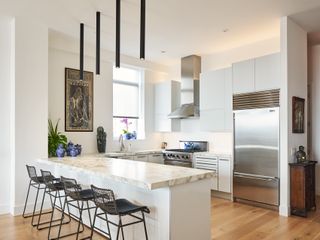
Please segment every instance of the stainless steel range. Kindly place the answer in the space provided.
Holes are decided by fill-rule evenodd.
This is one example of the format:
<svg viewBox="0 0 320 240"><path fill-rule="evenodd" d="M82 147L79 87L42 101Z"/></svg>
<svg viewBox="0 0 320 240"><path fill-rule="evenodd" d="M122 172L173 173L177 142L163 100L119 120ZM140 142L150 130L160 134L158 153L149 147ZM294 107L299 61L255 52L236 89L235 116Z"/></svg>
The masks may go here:
<svg viewBox="0 0 320 240"><path fill-rule="evenodd" d="M164 164L168 165L172 165L186 167L193 167L194 163L193 158L194 160L194 156L193 156L195 152L203 152L208 151L208 142L204 141L179 141L180 145L180 149L167 149L163 152L164 156Z"/></svg>

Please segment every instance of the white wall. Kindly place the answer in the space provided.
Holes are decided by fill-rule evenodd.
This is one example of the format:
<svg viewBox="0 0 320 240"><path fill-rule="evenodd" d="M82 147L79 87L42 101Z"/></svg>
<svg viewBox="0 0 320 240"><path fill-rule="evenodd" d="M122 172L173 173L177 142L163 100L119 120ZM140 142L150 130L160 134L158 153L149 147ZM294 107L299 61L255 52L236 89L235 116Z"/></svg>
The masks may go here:
<svg viewBox="0 0 320 240"><path fill-rule="evenodd" d="M280 107L280 188L280 214L286 216L290 215L290 183L288 163L294 161L294 152L299 145L307 146L307 74L307 33L302 28L287 17L283 17L281 20L281 84ZM297 96L306 99L305 111L305 134L292 134L292 96Z"/></svg>
<svg viewBox="0 0 320 240"><path fill-rule="evenodd" d="M12 54L11 49L12 40L11 37L13 29L13 19L2 17L0 17L0 86L0 110L1 114L0 123L0 160L1 164L0 173L0 214L4 213L8 213L10 209L10 186L9 181L11 178L11 110L11 75L10 66Z"/></svg>
<svg viewBox="0 0 320 240"><path fill-rule="evenodd" d="M69 132L65 133L70 141L83 145L83 153L97 153L96 140L96 128L100 125L104 127L108 135L107 144L107 151L112 151L119 150L119 145L117 141L113 139L112 132L112 80L113 56L110 52L102 51L101 58L101 76L94 75L94 132L89 133ZM54 122L61 118L59 127L60 131L64 133L64 73L65 67L75 68L79 68L79 56L77 47L78 42L64 35L54 33L50 35L49 60L49 116ZM152 132L154 128L153 114L154 98L153 100L154 83L168 78L165 67L158 65L140 61L133 58L123 56L121 60L122 64L127 64L139 67L145 68L145 116L146 140L129 141L133 150L160 148L160 144L162 139L162 134ZM94 51L94 46L86 46L85 70L94 72L95 68Z"/></svg>
<svg viewBox="0 0 320 240"><path fill-rule="evenodd" d="M310 155L311 159L317 160L320 159L320 45L316 45L309 48L309 63L308 61L309 68L309 81L311 93L311 149L311 153ZM316 166L316 191L317 195L320 195L320 168L318 163Z"/></svg>
<svg viewBox="0 0 320 240"><path fill-rule="evenodd" d="M13 186L13 194L14 198L12 202L13 205L11 210L13 214L20 214L23 208L24 200L26 195L28 180L25 164L32 161L37 158L47 156L47 127L48 105L48 28L30 19L17 17L15 20L15 36L14 43L15 49L14 72L15 76L14 103L15 118L14 126L15 130L14 143L14 151L15 161L12 167L14 178L12 182Z"/></svg>
<svg viewBox="0 0 320 240"><path fill-rule="evenodd" d="M211 70L222 69L220 68L230 67L232 63L233 63L249 59L275 53L280 51L280 37L275 37L277 38L268 39L247 45L225 51L219 52L213 54L207 55L202 55L202 72L206 72Z"/></svg>

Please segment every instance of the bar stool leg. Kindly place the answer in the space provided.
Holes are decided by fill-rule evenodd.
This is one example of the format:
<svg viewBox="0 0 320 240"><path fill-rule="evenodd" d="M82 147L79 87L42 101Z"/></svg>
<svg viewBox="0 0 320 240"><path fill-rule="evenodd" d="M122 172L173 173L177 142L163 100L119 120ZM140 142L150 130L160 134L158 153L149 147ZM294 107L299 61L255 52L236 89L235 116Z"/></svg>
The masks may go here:
<svg viewBox="0 0 320 240"><path fill-rule="evenodd" d="M116 240L120 240L119 239L120 228L121 220L119 220L117 232L117 235Z"/></svg>
<svg viewBox="0 0 320 240"><path fill-rule="evenodd" d="M81 208L79 208L79 221L77 231L76 240L80 239L79 238L80 223L82 223L83 229L84 227L82 222L82 218L83 206L83 201L81 201Z"/></svg>
<svg viewBox="0 0 320 240"><path fill-rule="evenodd" d="M36 196L35 200L34 205L32 216L31 225L34 226L35 226L34 223L34 218L37 204L39 192L40 190L40 184L38 184Z"/></svg>
<svg viewBox="0 0 320 240"><path fill-rule="evenodd" d="M65 197L65 199L62 210L62 215L59 227L58 235L57 239L61 238L60 237L62 225L64 216L65 207L67 203L67 197Z"/></svg>
<svg viewBox="0 0 320 240"><path fill-rule="evenodd" d="M26 216L28 215L25 215L26 208L28 199L31 186L31 181L30 179L29 184L27 194L25 201L24 208L22 216L25 218L31 217L33 215Z"/></svg>
<svg viewBox="0 0 320 240"><path fill-rule="evenodd" d="M49 226L48 236L48 240L50 240L50 236L52 224L53 217L54 213L56 200L57 196L57 192L55 192L54 201L53 200L52 210ZM52 199L51 197L51 201L52 203Z"/></svg>
<svg viewBox="0 0 320 240"><path fill-rule="evenodd" d="M108 218L106 212L105 214L107 225L108 231L110 239L111 240L112 240L112 238L109 224Z"/></svg>
<svg viewBox="0 0 320 240"><path fill-rule="evenodd" d="M119 216L120 218L121 227L122 239L124 240L124 233L122 223L121 216Z"/></svg>
<svg viewBox="0 0 320 240"><path fill-rule="evenodd" d="M93 222L91 228L91 236L90 236L92 240L94 229L96 218L98 208L96 207L94 215Z"/></svg>
<svg viewBox="0 0 320 240"><path fill-rule="evenodd" d="M146 227L145 216L143 211L141 211L142 214L144 227L146 240L148 240L147 228Z"/></svg>

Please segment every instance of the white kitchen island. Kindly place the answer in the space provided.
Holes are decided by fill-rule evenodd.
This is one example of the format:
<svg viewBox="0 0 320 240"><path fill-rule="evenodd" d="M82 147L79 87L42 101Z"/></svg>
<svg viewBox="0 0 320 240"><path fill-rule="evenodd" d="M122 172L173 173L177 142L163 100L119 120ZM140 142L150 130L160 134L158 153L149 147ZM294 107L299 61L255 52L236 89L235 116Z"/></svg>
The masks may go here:
<svg viewBox="0 0 320 240"><path fill-rule="evenodd" d="M189 168L185 168L165 165L128 160L107 158L96 156L85 156L83 157L57 159L59 158L41 159L36 160L36 166L42 169L51 171L56 176L63 176L77 179L79 183L86 185L94 184L99 187L112 189L115 193L117 198L126 198L135 203L148 206L152 213L146 215L146 221L149 238L151 240L207 240L211 239L211 200L210 183L214 174L213 172ZM144 240L144 235L143 224L139 223L125 228L125 240ZM114 237L116 232L116 228L111 226L112 237ZM101 222L97 222L97 226L103 227L105 224ZM129 216L124 222L129 221ZM118 219L113 219L116 223Z"/></svg>

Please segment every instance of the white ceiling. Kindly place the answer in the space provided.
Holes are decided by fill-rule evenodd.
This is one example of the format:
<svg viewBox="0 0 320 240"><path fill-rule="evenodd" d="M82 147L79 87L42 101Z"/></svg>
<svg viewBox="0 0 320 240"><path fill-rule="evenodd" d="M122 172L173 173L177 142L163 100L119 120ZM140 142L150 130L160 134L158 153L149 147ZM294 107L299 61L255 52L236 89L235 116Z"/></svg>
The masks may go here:
<svg viewBox="0 0 320 240"><path fill-rule="evenodd" d="M146 55L148 60L169 64L174 62L184 56L192 54L204 55L279 36L279 17L293 14L320 6L320 0L147 0L147 36ZM51 29L79 38L79 23L83 21L86 25L85 31L86 41L94 43L95 35L95 12L98 10L102 12L102 47L110 50L114 50L115 34L115 0L0 0L0 14L13 15L32 15L47 24ZM139 57L139 8L140 0L122 0L122 54ZM225 33L221 30L230 29ZM160 53L163 49L167 53Z"/></svg>

